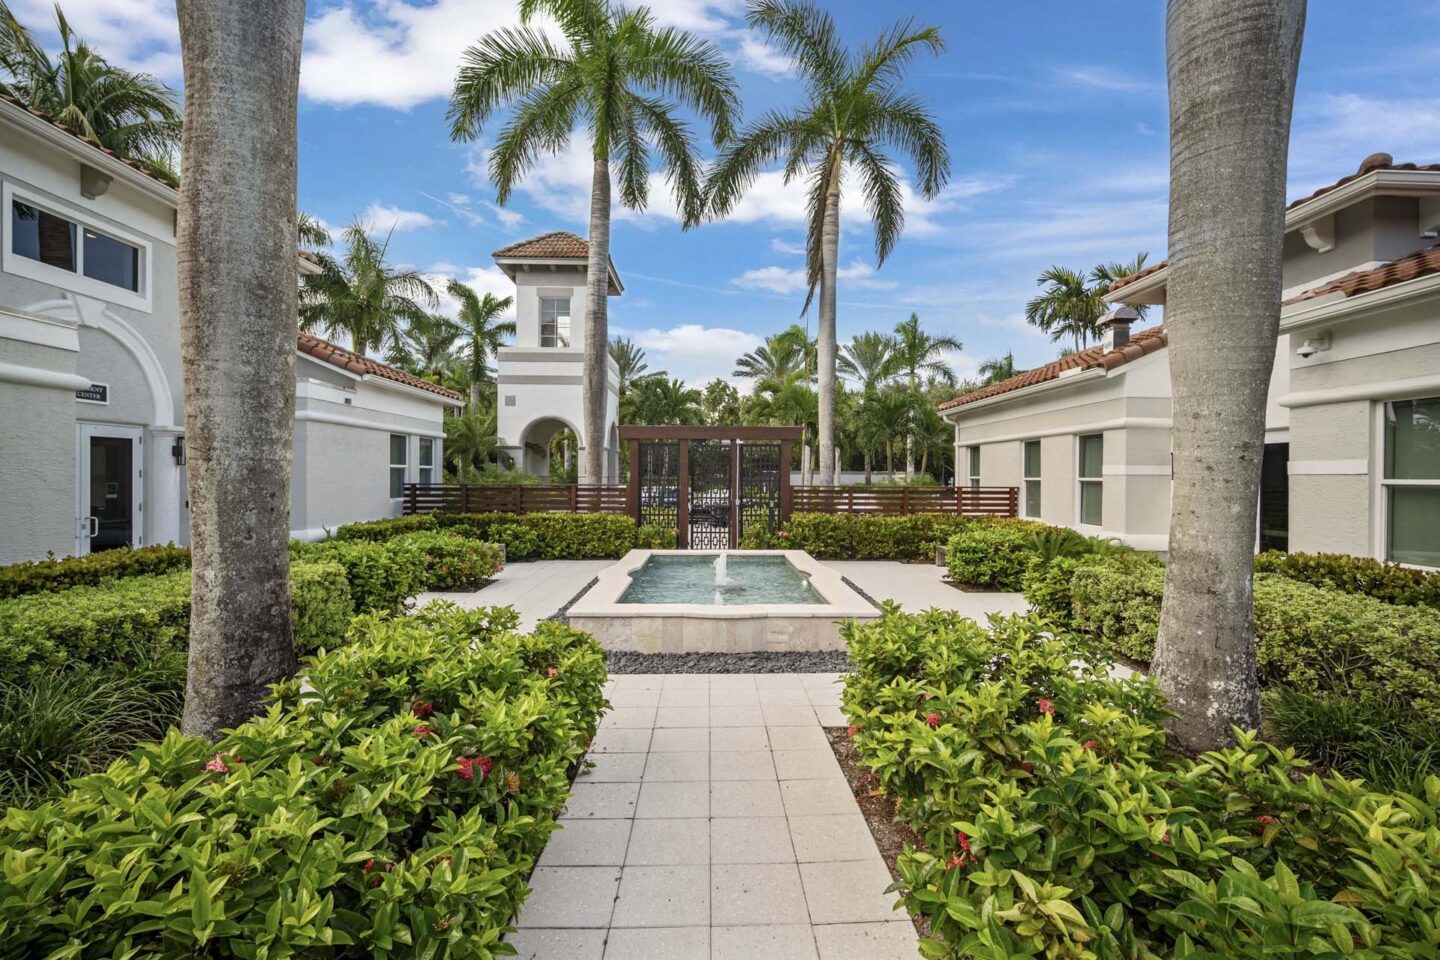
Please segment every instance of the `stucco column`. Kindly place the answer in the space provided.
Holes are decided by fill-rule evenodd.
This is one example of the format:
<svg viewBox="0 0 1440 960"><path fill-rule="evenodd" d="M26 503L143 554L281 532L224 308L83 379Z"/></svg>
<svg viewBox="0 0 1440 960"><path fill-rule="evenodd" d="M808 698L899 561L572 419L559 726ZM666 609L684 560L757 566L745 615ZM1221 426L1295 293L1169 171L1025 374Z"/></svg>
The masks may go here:
<svg viewBox="0 0 1440 960"><path fill-rule="evenodd" d="M171 450L178 437L183 436L183 428L173 425L149 426L147 444L150 450L145 459L143 510L145 516L144 528L148 531L146 545L182 542L182 532L180 528L181 507L185 493L183 470L176 462Z"/></svg>

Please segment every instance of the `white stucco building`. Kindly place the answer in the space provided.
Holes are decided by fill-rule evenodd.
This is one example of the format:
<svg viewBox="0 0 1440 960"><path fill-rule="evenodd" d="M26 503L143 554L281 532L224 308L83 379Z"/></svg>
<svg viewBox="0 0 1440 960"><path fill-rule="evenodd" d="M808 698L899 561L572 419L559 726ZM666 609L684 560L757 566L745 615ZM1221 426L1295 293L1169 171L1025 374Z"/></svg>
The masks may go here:
<svg viewBox="0 0 1440 960"><path fill-rule="evenodd" d="M555 434L566 427L584 444L583 387L585 333L588 322L586 290L588 242L569 232L553 232L504 247L493 254L496 264L515 282L516 346L500 348L497 360L499 446L524 472L544 477L549 473L549 445ZM577 478L584 483L616 483L619 475L619 372L613 360L606 356L605 476ZM612 262L609 268L608 296L623 295L624 286ZM583 449L577 459L583 471Z"/></svg>
<svg viewBox="0 0 1440 960"><path fill-rule="evenodd" d="M121 546L188 541L182 380L175 239L177 193L172 187L6 97L0 97L0 391L0 483L8 493L0 502L0 563ZM458 394L301 333L297 337L295 450L291 518L293 535L312 538L341 523L400 513L399 482L439 479L444 411L462 404ZM277 283L296 283L296 275L275 277Z"/></svg>
<svg viewBox="0 0 1440 960"><path fill-rule="evenodd" d="M1279 339L1268 397L1258 546L1309 552L1339 552L1440 568L1440 246L1440 165L1395 164L1389 154L1375 154L1355 173L1289 205L1286 220L1283 305ZM1163 326L1130 333L1135 307L1164 304L1167 267L1162 263L1112 285L1104 343L953 400L941 412L954 426L959 482L1019 486L1022 515L1159 551L1169 546L1171 399L1168 350Z"/></svg>

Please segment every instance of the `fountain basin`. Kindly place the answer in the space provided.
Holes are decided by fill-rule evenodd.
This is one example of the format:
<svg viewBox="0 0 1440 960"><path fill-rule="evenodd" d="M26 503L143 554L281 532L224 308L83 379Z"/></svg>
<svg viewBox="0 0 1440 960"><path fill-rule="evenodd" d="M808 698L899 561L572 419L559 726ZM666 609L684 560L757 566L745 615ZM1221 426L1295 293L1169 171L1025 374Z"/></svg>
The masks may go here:
<svg viewBox="0 0 1440 960"><path fill-rule="evenodd" d="M848 619L876 619L879 612L833 570L802 551L725 551L721 554L674 550L633 550L604 572L568 611L570 625L592 634L605 648L657 653L841 650L840 623Z"/></svg>

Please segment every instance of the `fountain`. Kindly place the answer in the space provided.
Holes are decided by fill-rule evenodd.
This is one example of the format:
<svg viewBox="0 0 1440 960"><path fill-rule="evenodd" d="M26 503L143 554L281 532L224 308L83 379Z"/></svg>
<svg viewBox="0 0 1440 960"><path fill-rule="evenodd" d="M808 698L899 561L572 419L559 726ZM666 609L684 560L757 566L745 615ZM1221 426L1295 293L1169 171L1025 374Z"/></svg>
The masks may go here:
<svg viewBox="0 0 1440 960"><path fill-rule="evenodd" d="M721 551L717 556L714 563L715 579L715 584L717 588L722 587L728 584L727 567L727 554Z"/></svg>

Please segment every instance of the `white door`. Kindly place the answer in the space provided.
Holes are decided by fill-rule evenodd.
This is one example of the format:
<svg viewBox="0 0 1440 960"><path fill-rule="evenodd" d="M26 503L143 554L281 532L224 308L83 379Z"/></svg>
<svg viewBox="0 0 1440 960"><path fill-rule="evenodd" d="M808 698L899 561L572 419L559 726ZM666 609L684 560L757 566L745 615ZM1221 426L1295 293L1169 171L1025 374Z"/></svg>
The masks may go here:
<svg viewBox="0 0 1440 960"><path fill-rule="evenodd" d="M143 435L140 428L97 424L79 424L78 451L76 553L80 555L106 549L142 545Z"/></svg>

